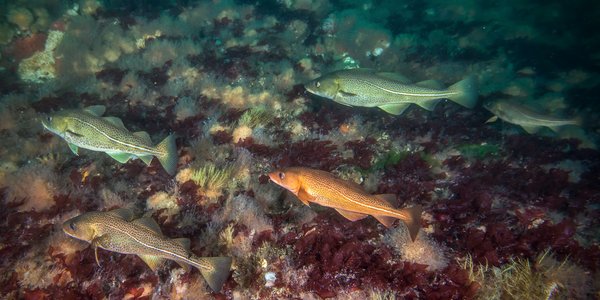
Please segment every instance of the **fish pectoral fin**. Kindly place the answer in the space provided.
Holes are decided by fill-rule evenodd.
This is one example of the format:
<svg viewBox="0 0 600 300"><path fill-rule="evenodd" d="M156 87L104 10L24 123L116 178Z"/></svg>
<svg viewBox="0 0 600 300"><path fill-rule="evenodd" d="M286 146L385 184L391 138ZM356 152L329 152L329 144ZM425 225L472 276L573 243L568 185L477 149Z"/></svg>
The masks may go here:
<svg viewBox="0 0 600 300"><path fill-rule="evenodd" d="M313 202L315 199L314 197L309 194L302 188L300 188L296 194L299 199L306 205L309 205L309 202Z"/></svg>
<svg viewBox="0 0 600 300"><path fill-rule="evenodd" d="M521 125L521 126L526 132L530 134L534 134L538 132L541 128L542 127L536 126L529 126Z"/></svg>
<svg viewBox="0 0 600 300"><path fill-rule="evenodd" d="M434 110L436 105L439 103L440 99L433 99L435 100L420 101L414 103L421 107L429 111L433 111Z"/></svg>
<svg viewBox="0 0 600 300"><path fill-rule="evenodd" d="M445 88L443 84L436 80L425 80L414 84L420 87L435 89L440 90Z"/></svg>
<svg viewBox="0 0 600 300"><path fill-rule="evenodd" d="M163 263L165 259L157 256L147 255L138 255L151 269L152 271L156 271Z"/></svg>
<svg viewBox="0 0 600 300"><path fill-rule="evenodd" d="M172 240L173 242L178 244L184 248L185 250L190 251L191 245L191 243L189 239L187 238L177 238Z"/></svg>
<svg viewBox="0 0 600 300"><path fill-rule="evenodd" d="M357 94L348 92L341 90L339 90L338 93L342 95L340 96L347 97L352 97L357 96Z"/></svg>
<svg viewBox="0 0 600 300"><path fill-rule="evenodd" d="M154 232L162 235L161 229L160 227L155 220L151 217L143 217L132 221L131 223L148 229Z"/></svg>
<svg viewBox="0 0 600 300"><path fill-rule="evenodd" d="M548 128L552 130L552 131L556 133L560 133L561 129L561 126L548 126Z"/></svg>
<svg viewBox="0 0 600 300"><path fill-rule="evenodd" d="M486 124L496 122L498 119L498 117L494 115L495 116L490 117L485 123Z"/></svg>
<svg viewBox="0 0 600 300"><path fill-rule="evenodd" d="M376 215L373 216L381 223L388 228L392 227L396 219L392 217Z"/></svg>
<svg viewBox="0 0 600 300"><path fill-rule="evenodd" d="M409 107L410 103L404 103L400 104L391 104L379 106L379 108L387 112L388 113L395 115L400 115Z"/></svg>
<svg viewBox="0 0 600 300"><path fill-rule="evenodd" d="M147 132L143 131L138 131L140 132L135 132L132 134L138 137L143 140L143 141L149 145L153 144L149 134Z"/></svg>
<svg viewBox="0 0 600 300"><path fill-rule="evenodd" d="M131 221L133 218L134 217L133 212L131 209L127 208L117 208L106 213L111 214L120 218L127 221Z"/></svg>
<svg viewBox="0 0 600 300"><path fill-rule="evenodd" d="M132 157L132 155L128 153L124 153L121 152L117 153L106 153L114 159L121 163L125 163L129 161Z"/></svg>
<svg viewBox="0 0 600 300"><path fill-rule="evenodd" d="M120 128L122 128L126 129L124 125L124 124L120 118L109 116L105 117L103 117L103 119L112 124Z"/></svg>
<svg viewBox="0 0 600 300"><path fill-rule="evenodd" d="M137 157L140 159L148 166L151 164L153 157L152 155L142 155Z"/></svg>
<svg viewBox="0 0 600 300"><path fill-rule="evenodd" d="M70 149L75 155L79 155L78 153L79 147L71 143L68 143L68 145Z"/></svg>
<svg viewBox="0 0 600 300"><path fill-rule="evenodd" d="M83 109L85 111L95 116L101 117L99 116L101 116L105 113L106 109L107 108L103 105L93 105L95 106L90 106Z"/></svg>
<svg viewBox="0 0 600 300"><path fill-rule="evenodd" d="M341 209L336 209L342 216L351 221L355 221L363 219L367 217L368 215L360 213L349 211Z"/></svg>

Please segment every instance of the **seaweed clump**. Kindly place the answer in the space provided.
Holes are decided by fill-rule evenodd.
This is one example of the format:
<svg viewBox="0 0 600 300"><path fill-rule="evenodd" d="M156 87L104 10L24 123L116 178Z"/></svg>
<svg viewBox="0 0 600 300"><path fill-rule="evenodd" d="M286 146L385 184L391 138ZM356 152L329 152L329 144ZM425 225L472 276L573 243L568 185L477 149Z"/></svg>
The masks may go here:
<svg viewBox="0 0 600 300"><path fill-rule="evenodd" d="M511 261L501 267L490 267L486 265L476 265L470 256L461 264L462 268L468 271L470 280L477 283L479 288L475 298L480 299L581 299L590 298L591 280L584 270L566 259L561 262L557 260L550 251L546 250L537 256L533 261L523 258L511 259Z"/></svg>

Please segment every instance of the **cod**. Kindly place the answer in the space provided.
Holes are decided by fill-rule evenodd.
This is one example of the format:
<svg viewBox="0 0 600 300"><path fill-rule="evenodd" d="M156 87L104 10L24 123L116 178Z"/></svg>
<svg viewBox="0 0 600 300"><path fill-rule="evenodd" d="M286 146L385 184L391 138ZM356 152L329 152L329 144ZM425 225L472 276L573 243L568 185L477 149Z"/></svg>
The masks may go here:
<svg viewBox="0 0 600 300"><path fill-rule="evenodd" d="M392 227L395 220L400 219L406 224L412 241L415 240L421 226L421 219L422 207L417 205L410 208L400 209L394 208L390 202L395 200L396 196L392 194L370 195L359 185L351 181L339 179L329 172L301 167L292 167L282 169L269 173L271 181L290 191L303 203L308 206L310 202L333 208L344 217L352 222L363 219L370 215L375 218L386 227Z"/></svg>
<svg viewBox="0 0 600 300"><path fill-rule="evenodd" d="M154 271L167 259L175 261L188 271L191 265L198 268L212 290L218 292L228 277L231 264L231 257L198 257L190 251L190 240L186 238L170 239L163 235L158 224L150 217L145 217L133 220L133 214L131 210L125 208L121 208L106 212L88 212L63 222L63 231L70 236L90 243L94 249L97 263L99 264L97 251L98 247L107 250L124 254L136 254Z"/></svg>
<svg viewBox="0 0 600 300"><path fill-rule="evenodd" d="M170 135L155 147L148 134L143 131L130 133L119 118L113 117L102 117L106 108L100 104L83 109L65 110L54 113L42 120L42 125L47 129L65 140L72 152L78 155L80 148L104 152L119 162L124 163L133 158L139 158L149 165L155 155L167 173L171 175L175 174L178 158L174 136Z"/></svg>
<svg viewBox="0 0 600 300"><path fill-rule="evenodd" d="M470 76L445 89L442 84L432 79L412 84L409 80L398 74L386 72L380 72L370 69L359 68L334 71L316 79L305 85L307 91L318 96L326 98L347 106L372 107L377 107L391 114L401 115L411 104L415 104L425 109L432 111L440 100L446 98L468 108L473 108L476 104L478 95L474 77Z"/></svg>
<svg viewBox="0 0 600 300"><path fill-rule="evenodd" d="M556 132L563 126L571 125L580 126L581 124L581 119L577 118L569 119L564 119L542 114L533 110L530 108L516 103L512 101L502 99L492 102L487 102L482 106L495 115L487 120L486 123L495 122L498 118L509 123L519 125L528 133L533 134L537 132L544 127L547 127Z"/></svg>

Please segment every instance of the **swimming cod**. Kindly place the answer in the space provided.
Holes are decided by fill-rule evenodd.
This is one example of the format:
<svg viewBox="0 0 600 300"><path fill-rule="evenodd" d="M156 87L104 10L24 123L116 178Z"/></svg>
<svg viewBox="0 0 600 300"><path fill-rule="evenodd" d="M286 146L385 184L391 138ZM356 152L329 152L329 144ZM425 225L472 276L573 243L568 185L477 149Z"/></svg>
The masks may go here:
<svg viewBox="0 0 600 300"><path fill-rule="evenodd" d="M305 89L311 93L348 106L377 107L391 114L400 115L413 103L425 109L432 111L441 99L446 98L468 108L473 108L476 104L478 98L475 78L471 76L453 85L446 89L438 82L434 80L428 80L413 84L401 75L387 72L380 72L370 69L348 69L331 72L314 80L305 85Z"/></svg>
<svg viewBox="0 0 600 300"><path fill-rule="evenodd" d="M163 263L165 259L174 260L188 271L191 265L198 268L212 290L216 292L220 291L223 284L229 276L231 257L198 257L190 251L190 241L186 238L171 239L164 236L161 232L159 225L150 217L145 217L133 220L133 213L128 209L122 208L106 212L88 212L66 221L62 226L65 233L70 236L90 243L94 249L97 262L99 265L97 251L98 247L111 251L126 254L136 254L154 271Z"/></svg>
<svg viewBox="0 0 600 300"><path fill-rule="evenodd" d="M148 165L152 162L152 157L156 156L165 170L171 175L175 173L178 159L174 136L170 135L157 145L153 145L149 135L143 131L132 133L126 129L121 120L115 117L102 117L105 111L105 106L98 105L76 110L63 110L50 115L43 119L42 123L45 128L67 141L72 152L78 155L79 147L91 150L104 152L119 162L124 163L133 158L139 158Z"/></svg>
<svg viewBox="0 0 600 300"><path fill-rule="evenodd" d="M311 202L324 206L333 208L350 221L356 221L371 215L388 228L392 226L396 218L402 220L408 228L412 240L415 240L421 226L420 222L422 210L421 206L415 206L405 209L395 209L388 201L395 201L395 195L391 194L377 195L370 195L359 185L353 182L340 179L329 173L324 171L299 167L294 167L275 171L269 174L270 180L290 191L300 199L306 206Z"/></svg>
<svg viewBox="0 0 600 300"><path fill-rule="evenodd" d="M577 126L581 125L581 121L579 118L567 119L563 119L541 114L528 107L506 100L497 100L497 101L485 103L483 108L485 108L495 115L485 123L494 122L499 118L509 123L519 125L528 133L533 134L537 132L543 127L547 127L556 132L557 132L560 127L568 125L573 125Z"/></svg>

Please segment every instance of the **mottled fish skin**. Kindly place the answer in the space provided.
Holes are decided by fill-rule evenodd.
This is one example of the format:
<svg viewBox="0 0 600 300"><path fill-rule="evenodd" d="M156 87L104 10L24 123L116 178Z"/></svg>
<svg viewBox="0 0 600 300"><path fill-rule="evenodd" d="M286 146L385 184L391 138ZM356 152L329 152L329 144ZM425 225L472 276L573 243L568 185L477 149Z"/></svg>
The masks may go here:
<svg viewBox="0 0 600 300"><path fill-rule="evenodd" d="M63 223L63 230L70 236L91 243L93 247L97 247L122 254L134 254L139 256L154 270L161 264L163 259L174 260L188 269L187 265L191 265L199 269L213 290L218 292L228 276L232 258L226 257L198 257L189 250L189 239L171 239L164 236L160 231L158 224L150 217L132 220L132 213L127 209L119 209L108 212L89 212L73 218Z"/></svg>
<svg viewBox="0 0 600 300"><path fill-rule="evenodd" d="M168 137L155 147L146 132L132 133L126 129L118 118L110 117L100 117L104 111L104 106L94 106L83 110L64 110L53 114L41 121L44 127L64 139L75 153L78 147L91 150L104 152L123 163L134 157L139 157L149 164L152 156L156 156L169 174L173 175L175 171L177 162L177 153L173 136Z"/></svg>
<svg viewBox="0 0 600 300"><path fill-rule="evenodd" d="M347 69L329 73L306 84L304 89L313 94L327 98L339 103L350 106L371 107L378 107L390 113L399 115L411 104L415 104L432 111L440 99L446 98L469 108L473 108L477 100L476 84L473 77L469 77L446 89L433 80L412 84L398 74L379 72L369 69Z"/></svg>
<svg viewBox="0 0 600 300"><path fill-rule="evenodd" d="M364 191L361 186L353 182L340 179L329 173L324 171L299 167L293 167L275 171L269 174L270 179L277 184L287 189L296 195L301 201L307 205L311 202L324 206L330 207L335 209L348 219L354 221L361 219L369 215L373 216L383 224L388 227L392 226L394 219L401 219L407 226L413 241L416 237L420 228L420 218L422 209L419 205L406 209L395 209L387 200L395 200L395 195L371 195Z"/></svg>
<svg viewBox="0 0 600 300"><path fill-rule="evenodd" d="M530 108L513 102L509 100L502 99L492 102L484 103L484 107L497 117L509 123L521 126L529 133L534 133L543 127L547 127L555 131L557 131L561 126L571 125L580 126L581 120L576 118L572 119L564 119L538 113Z"/></svg>

